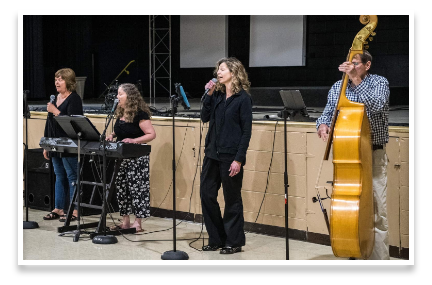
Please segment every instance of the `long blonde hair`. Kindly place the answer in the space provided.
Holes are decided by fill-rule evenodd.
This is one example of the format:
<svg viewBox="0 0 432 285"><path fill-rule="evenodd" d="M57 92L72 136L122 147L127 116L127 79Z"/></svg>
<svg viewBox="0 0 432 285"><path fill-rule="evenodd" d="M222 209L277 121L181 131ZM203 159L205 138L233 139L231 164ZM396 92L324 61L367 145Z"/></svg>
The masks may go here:
<svg viewBox="0 0 432 285"><path fill-rule="evenodd" d="M133 122L134 118L140 109L145 112L151 117L151 112L148 106L142 97L138 89L134 84L129 83L125 83L118 86L127 94L127 100L124 108L120 106L117 107L115 114L118 118L125 117L125 122Z"/></svg>
<svg viewBox="0 0 432 285"><path fill-rule="evenodd" d="M229 57L227 58L222 58L216 63L216 67L214 71L214 76L218 77L217 76L217 72L221 64L224 63L226 64L230 72L233 74L232 79L232 88L233 94L240 92L241 89L244 89L249 95L249 88L251 84L248 79L248 75L243 65L237 58L233 57ZM217 81L216 86L217 91L221 90L222 92L226 93L226 86Z"/></svg>

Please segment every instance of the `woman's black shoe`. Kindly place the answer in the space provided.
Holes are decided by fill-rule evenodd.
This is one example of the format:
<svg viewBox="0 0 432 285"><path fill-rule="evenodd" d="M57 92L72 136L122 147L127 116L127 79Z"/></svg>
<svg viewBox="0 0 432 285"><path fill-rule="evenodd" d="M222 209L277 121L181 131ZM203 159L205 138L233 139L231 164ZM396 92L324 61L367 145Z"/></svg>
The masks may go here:
<svg viewBox="0 0 432 285"><path fill-rule="evenodd" d="M223 246L215 245L205 245L207 246L203 246L202 249L204 251L215 251L222 247Z"/></svg>
<svg viewBox="0 0 432 285"><path fill-rule="evenodd" d="M220 254L232 254L237 252L241 252L242 251L242 247L241 246L239 247L224 247L220 250Z"/></svg>

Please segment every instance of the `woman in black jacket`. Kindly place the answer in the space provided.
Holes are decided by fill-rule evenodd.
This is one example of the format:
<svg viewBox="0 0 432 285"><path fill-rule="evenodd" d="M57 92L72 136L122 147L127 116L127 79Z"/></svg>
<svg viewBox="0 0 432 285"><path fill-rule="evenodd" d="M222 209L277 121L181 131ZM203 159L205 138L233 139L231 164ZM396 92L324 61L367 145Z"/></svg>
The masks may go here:
<svg viewBox="0 0 432 285"><path fill-rule="evenodd" d="M252 100L248 92L250 85L247 74L241 62L235 58L223 58L217 62L214 73L217 77L218 83L211 81L206 84L205 88L209 90L203 101L203 107L201 111L201 118L204 123L209 122L209 127L205 145L205 155L203 163L201 178L201 198L204 220L209 237L209 244L203 247L203 251L214 251L220 248L220 254L229 254L240 252L245 243L243 208L241 193L243 174L243 167L246 161L246 152L250 141L252 126ZM225 203L225 209L223 218L217 201L218 191L222 183Z"/></svg>
<svg viewBox="0 0 432 285"><path fill-rule="evenodd" d="M52 116L73 115L83 115L82 101L79 95L75 92L76 86L75 72L69 68L64 68L59 70L55 74L55 84L58 94L53 102L47 103L47 107L48 115L45 127L44 136L53 138L66 137L68 136ZM72 184L77 182L77 170L78 160L77 155L64 153L50 153L44 149L43 154L48 161L51 158L56 178L55 185L55 208L51 212L44 216L44 220L50 220L57 219L65 215L64 210L67 206L67 202L66 195L69 195L69 200L72 199L74 188ZM71 221L77 220L77 211L75 208ZM65 217L59 220L64 221Z"/></svg>

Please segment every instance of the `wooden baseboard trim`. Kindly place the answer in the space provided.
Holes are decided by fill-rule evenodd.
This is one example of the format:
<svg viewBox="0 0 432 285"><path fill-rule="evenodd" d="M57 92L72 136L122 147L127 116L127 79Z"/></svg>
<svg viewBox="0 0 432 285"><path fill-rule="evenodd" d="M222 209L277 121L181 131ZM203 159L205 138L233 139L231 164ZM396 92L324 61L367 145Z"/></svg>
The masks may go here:
<svg viewBox="0 0 432 285"><path fill-rule="evenodd" d="M288 234L290 239L299 240L329 246L331 245L330 239L329 235L310 232L294 229L289 229ZM279 237L285 237L286 235L285 227L280 227L249 222L245 222L244 227L245 232L250 232L272 236ZM191 221L197 223L202 223L203 219L202 215L178 211L176 211L176 219ZM399 248L394 246L390 246L390 257L399 258L409 260L409 248ZM151 207L152 216L164 218L173 218L173 210L160 209Z"/></svg>

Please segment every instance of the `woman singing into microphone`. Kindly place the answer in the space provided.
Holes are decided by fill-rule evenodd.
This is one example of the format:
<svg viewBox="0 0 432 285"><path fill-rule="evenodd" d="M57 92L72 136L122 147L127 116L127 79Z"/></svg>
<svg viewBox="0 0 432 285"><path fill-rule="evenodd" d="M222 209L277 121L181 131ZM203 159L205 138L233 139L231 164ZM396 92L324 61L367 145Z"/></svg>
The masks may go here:
<svg viewBox="0 0 432 285"><path fill-rule="evenodd" d="M117 196L120 212L120 214L123 218L121 225L112 227L111 230L120 229L136 228L136 232L142 232L141 218L150 217L150 192L149 169L149 155L145 155L140 157L124 159L121 163L115 183L117 191ZM126 83L120 85L118 89L118 97L119 102L116 111L117 120L114 125L114 132L105 139L111 141L116 137L118 142L133 143L140 144L149 142L156 138L156 134L150 119L151 113L149 108L143 99L135 84ZM129 214L135 214L135 221L131 226Z"/></svg>
<svg viewBox="0 0 432 285"><path fill-rule="evenodd" d="M221 248L220 254L232 254L241 251L245 243L243 208L241 193L243 174L243 167L246 162L246 153L251 136L252 124L252 100L248 92L250 85L246 71L242 64L238 59L230 57L218 60L214 73L217 77L218 82L209 81L204 88L210 89L204 99L201 118L204 123L210 122L205 144L205 155L203 163L200 186L203 217L209 237L209 243L201 249L204 251L215 251ZM222 183L225 203L225 209L223 218L217 201L218 191Z"/></svg>
<svg viewBox="0 0 432 285"><path fill-rule="evenodd" d="M81 97L76 92L76 79L75 72L69 68L65 68L58 70L55 74L55 86L58 93L55 99L47 104L47 108L48 114L44 132L44 136L53 138L68 137L65 132L52 116L58 116L83 115L83 109ZM44 158L52 161L56 178L55 183L55 208L42 219L47 220L55 220L60 218L60 222L64 222L66 219L65 209L69 207L68 200L73 199L74 187L74 183L76 182L78 173L77 168L78 162L78 158L76 154L49 152L44 149L43 154ZM71 221L76 221L78 214L77 210L74 208Z"/></svg>

